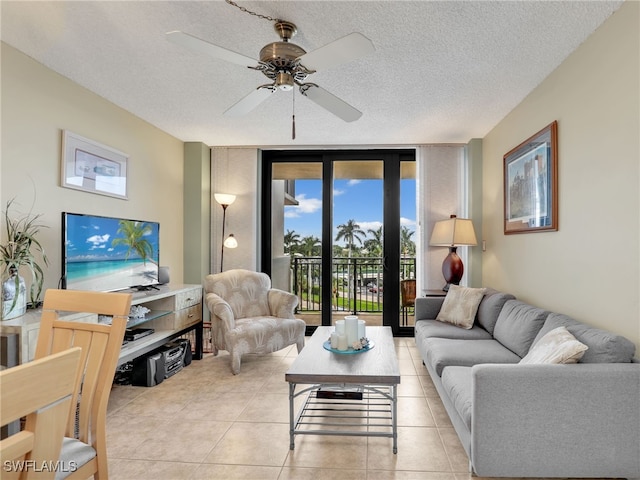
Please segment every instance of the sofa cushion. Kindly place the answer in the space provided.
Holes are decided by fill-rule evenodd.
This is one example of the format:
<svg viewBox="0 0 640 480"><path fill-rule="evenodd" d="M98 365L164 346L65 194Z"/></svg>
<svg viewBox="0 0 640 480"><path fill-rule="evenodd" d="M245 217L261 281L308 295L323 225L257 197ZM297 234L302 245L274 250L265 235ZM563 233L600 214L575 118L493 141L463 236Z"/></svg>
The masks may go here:
<svg viewBox="0 0 640 480"><path fill-rule="evenodd" d="M517 355L523 357L527 354L536 336L542 327L549 313L549 312L517 300L508 300L505 303L499 315L493 332L494 338Z"/></svg>
<svg viewBox="0 0 640 480"><path fill-rule="evenodd" d="M442 338L427 338L421 344L421 351L424 360L434 369L438 376L442 376L442 370L449 366L471 366L486 363L518 363L521 358L494 339L480 340L466 340Z"/></svg>
<svg viewBox="0 0 640 480"><path fill-rule="evenodd" d="M473 288L463 287L456 285L451 285L448 291L441 309L436 318L436 320L452 324L469 330L473 325L480 302L484 296L485 288Z"/></svg>
<svg viewBox="0 0 640 480"><path fill-rule="evenodd" d="M445 323L435 320L420 320L416 322L414 333L416 339L422 339L432 337L460 339L492 339L492 336L485 330L478 325L474 325L469 329L463 329L451 324Z"/></svg>
<svg viewBox="0 0 640 480"><path fill-rule="evenodd" d="M583 324L564 314L550 313L543 327L538 334L535 340L534 344L540 340L546 333L560 326L565 326L570 333L579 341L587 346L588 349L578 363L628 363L632 361L635 353L635 346L631 341L624 337L613 333Z"/></svg>
<svg viewBox="0 0 640 480"><path fill-rule="evenodd" d="M522 364L563 364L576 363L584 354L588 347L579 341L563 326L552 330L544 335L540 340L533 345L528 353L520 362Z"/></svg>
<svg viewBox="0 0 640 480"><path fill-rule="evenodd" d="M444 296L440 297L417 297L415 300L415 317L416 321L424 319L432 320L436 318L441 308L445 298Z"/></svg>
<svg viewBox="0 0 640 480"><path fill-rule="evenodd" d="M469 430L471 430L471 420L473 400L473 396L472 367L451 366L444 369L441 377L442 385L451 402Z"/></svg>
<svg viewBox="0 0 640 480"><path fill-rule="evenodd" d="M504 305L507 300L515 299L515 297L511 294L500 292L491 288L487 288L484 296L478 308L476 319L478 324L493 335L494 329L499 315Z"/></svg>

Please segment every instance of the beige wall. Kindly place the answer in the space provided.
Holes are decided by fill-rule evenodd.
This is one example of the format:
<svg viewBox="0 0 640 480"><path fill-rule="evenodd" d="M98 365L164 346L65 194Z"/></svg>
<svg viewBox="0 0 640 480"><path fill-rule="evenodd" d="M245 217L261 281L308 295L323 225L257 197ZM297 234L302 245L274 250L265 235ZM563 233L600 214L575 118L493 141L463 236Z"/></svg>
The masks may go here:
<svg viewBox="0 0 640 480"><path fill-rule="evenodd" d="M45 275L45 288L56 288L61 272L61 211L123 217L160 222L160 264L171 266L171 282L182 282L183 272L182 208L183 202L183 143L45 67L3 43L1 53L1 100L2 108L1 187L0 195L3 209L7 201L13 197L25 211L33 204L33 212L44 214L42 220L49 228L43 230L41 241L49 257L50 265ZM60 187L60 166L61 132L65 129L129 154L128 171L129 200L124 200Z"/></svg>
<svg viewBox="0 0 640 480"><path fill-rule="evenodd" d="M251 270L259 270L260 261L259 256L259 193L258 189L259 181L259 151L255 148L238 148L212 147L211 152L211 176L212 196L216 193L236 194L236 200L227 208L225 236L233 233L238 243L237 249L224 249L224 271L239 268ZM220 273L220 262L222 237L221 237L223 213L222 207L212 198L211 242L212 246L211 264L211 273Z"/></svg>
<svg viewBox="0 0 640 480"><path fill-rule="evenodd" d="M514 293L520 299L551 310L565 313L581 321L625 335L640 347L639 165L640 161L640 80L639 76L640 42L638 27L640 3L628 1L497 126L483 140L483 235L488 245L483 257L483 284ZM559 166L559 232L505 235L503 231L503 154L554 120L558 120Z"/></svg>
<svg viewBox="0 0 640 480"><path fill-rule="evenodd" d="M467 219L467 205L462 191L464 171L464 147L460 145L427 145L417 147L417 193L419 229L417 268L417 289L419 295L426 290L441 290L446 283L442 271L442 264L450 250L446 247L429 247L431 235L436 222L447 219L453 214ZM465 267L461 285L472 286L469 281L470 277L469 247L458 247L458 253L462 259Z"/></svg>

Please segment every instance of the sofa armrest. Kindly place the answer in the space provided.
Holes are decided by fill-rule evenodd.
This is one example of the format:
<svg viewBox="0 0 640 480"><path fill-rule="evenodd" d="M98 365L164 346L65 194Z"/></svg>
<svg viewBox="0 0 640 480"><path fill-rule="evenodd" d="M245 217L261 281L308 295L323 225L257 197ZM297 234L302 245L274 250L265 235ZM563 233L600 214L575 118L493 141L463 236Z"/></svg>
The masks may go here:
<svg viewBox="0 0 640 480"><path fill-rule="evenodd" d="M415 299L415 320L431 320L436 319L444 301L445 297L419 297Z"/></svg>
<svg viewBox="0 0 640 480"><path fill-rule="evenodd" d="M566 477L640 477L640 471L640 365L626 364L524 365L499 365L495 364L475 365L472 370L471 460L477 474L483 476L507 476Z"/></svg>
<svg viewBox="0 0 640 480"><path fill-rule="evenodd" d="M268 301L270 310L272 315L279 318L286 318L290 319L294 318L294 312L295 308L298 304L298 297L292 293L277 289L271 288L268 293Z"/></svg>

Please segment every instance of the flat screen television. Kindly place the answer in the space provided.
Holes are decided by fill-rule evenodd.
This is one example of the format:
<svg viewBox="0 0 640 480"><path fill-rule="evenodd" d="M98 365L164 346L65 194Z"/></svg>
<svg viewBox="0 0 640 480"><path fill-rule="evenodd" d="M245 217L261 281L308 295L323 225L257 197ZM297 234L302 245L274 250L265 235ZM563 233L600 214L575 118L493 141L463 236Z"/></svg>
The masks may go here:
<svg viewBox="0 0 640 480"><path fill-rule="evenodd" d="M159 247L159 223L111 217L62 212L62 268L61 287L65 289L99 291L116 291L134 287L139 288L150 287L158 283Z"/></svg>

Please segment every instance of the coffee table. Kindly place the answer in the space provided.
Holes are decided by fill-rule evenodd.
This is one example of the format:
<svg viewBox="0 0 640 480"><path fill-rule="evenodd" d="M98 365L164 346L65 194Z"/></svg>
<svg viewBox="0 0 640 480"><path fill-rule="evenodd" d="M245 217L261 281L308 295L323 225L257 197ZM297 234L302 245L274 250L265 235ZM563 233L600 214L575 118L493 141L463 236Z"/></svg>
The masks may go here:
<svg viewBox="0 0 640 480"><path fill-rule="evenodd" d="M329 338L335 327L322 326L317 328L286 373L285 378L289 385L290 449L295 448L295 435L336 435L388 437L393 439L393 454L397 453L397 386L400 382L400 376L391 327L366 327L366 335L374 347L362 353L336 353L325 349L323 345ZM308 395L298 413L294 415L294 398L304 394ZM301 384L312 385L296 392L296 388Z"/></svg>

